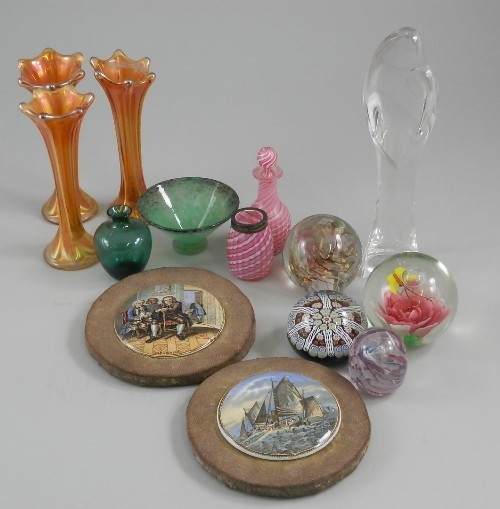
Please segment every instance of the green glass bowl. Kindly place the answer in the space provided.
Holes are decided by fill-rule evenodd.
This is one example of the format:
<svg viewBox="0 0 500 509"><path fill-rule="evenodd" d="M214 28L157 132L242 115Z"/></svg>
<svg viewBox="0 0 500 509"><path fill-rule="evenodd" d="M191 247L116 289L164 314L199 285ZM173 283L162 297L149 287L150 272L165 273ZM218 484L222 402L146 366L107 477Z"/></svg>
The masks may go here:
<svg viewBox="0 0 500 509"><path fill-rule="evenodd" d="M173 247L178 253L192 255L202 252L207 246L207 238L210 233L229 219L239 206L239 197L233 189L225 184L212 179L197 177L182 177L161 182L152 186L142 194L138 201L138 211L141 217L149 224L164 231L173 238Z"/></svg>

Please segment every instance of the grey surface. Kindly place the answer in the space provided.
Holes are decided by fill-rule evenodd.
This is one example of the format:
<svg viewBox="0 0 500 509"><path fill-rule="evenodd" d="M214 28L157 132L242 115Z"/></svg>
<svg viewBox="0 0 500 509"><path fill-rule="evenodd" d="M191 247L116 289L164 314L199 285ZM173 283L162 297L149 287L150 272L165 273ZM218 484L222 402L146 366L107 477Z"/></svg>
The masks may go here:
<svg viewBox="0 0 500 509"><path fill-rule="evenodd" d="M0 117L2 310L3 316L0 363L0 507L12 509L71 509L193 507L217 508L330 506L384 508L495 507L498 497L498 362L500 346L495 330L498 309L498 221L496 213L500 183L498 63L500 4L496 1L279 1L139 1L31 2L20 0L0 3L0 39L3 58ZM100 214L85 225L91 234L105 218L105 208L119 190L118 153L109 105L88 64L89 57L107 58L119 47L135 60L149 55L157 78L146 98L143 114L143 166L147 185L178 176L203 176L220 180L237 189L244 207L256 198L257 183L250 174L261 146L274 146L285 174L279 184L280 197L290 207L293 223L315 213L337 214L358 231L364 245L371 226L376 196L376 164L361 98L365 73L375 49L386 35L405 25L420 31L429 63L439 81L441 97L437 120L422 157L417 185L417 229L420 250L443 261L456 277L460 300L458 314L448 331L432 345L410 353L408 377L397 393L386 399L365 398L372 424L371 447L356 471L336 486L308 500L276 501L231 491L205 472L191 454L185 429L185 409L195 387L148 389L125 384L101 369L85 350L83 332L86 314L93 301L114 282L99 266L71 273L54 270L43 262L42 252L56 228L42 219L39 210L54 188L46 149L37 128L17 110L18 103L29 100L29 93L18 86L17 59L37 56L47 45L64 54L80 51L85 55L86 78L77 86L81 92L93 91L97 97L83 121L80 142L80 179L82 187L101 204ZM225 258L225 238L229 225L224 225L210 238L208 251L190 258L176 254L164 233L154 230L153 254L148 267L191 266L206 268L232 280L250 299L256 311L257 341L247 357L297 356L285 338L287 313L304 293L289 282L277 256L270 276L259 283L244 283L232 279ZM353 298L361 298L363 282L359 279L346 290Z"/></svg>

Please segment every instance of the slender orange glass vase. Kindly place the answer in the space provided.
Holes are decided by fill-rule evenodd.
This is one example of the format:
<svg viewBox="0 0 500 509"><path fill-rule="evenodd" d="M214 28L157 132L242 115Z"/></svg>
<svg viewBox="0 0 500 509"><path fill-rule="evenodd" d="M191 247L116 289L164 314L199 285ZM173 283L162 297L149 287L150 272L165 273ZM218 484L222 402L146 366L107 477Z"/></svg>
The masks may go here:
<svg viewBox="0 0 500 509"><path fill-rule="evenodd" d="M36 90L56 90L67 85L76 85L85 75L85 71L80 68L84 58L82 53L76 53L69 55L63 55L50 48L45 48L40 55L31 59L22 59L17 62L21 75L18 80L18 84L32 93ZM96 201L78 187L78 199L82 221L88 220L96 215L98 208ZM42 207L42 214L45 219L53 223L59 224L59 209L55 190L52 195Z"/></svg>
<svg viewBox="0 0 500 509"><path fill-rule="evenodd" d="M150 59L146 58L136 61L131 60L120 50L116 50L109 60L101 60L95 57L90 58L90 62L94 70L95 77L105 91L111 106L117 138L119 152L121 176L120 190L117 197L110 206L122 204L129 206L132 210L131 217L138 217L137 206L138 199L146 190L143 174L141 154L141 137L140 132L142 107L145 96L149 88L155 79L155 74L149 72Z"/></svg>
<svg viewBox="0 0 500 509"><path fill-rule="evenodd" d="M34 122L40 131L47 147L53 171L60 217L57 234L44 251L44 259L50 266L64 270L76 270L85 268L97 262L92 236L86 232L82 224L78 201L78 186L77 182L78 166L78 146L80 129L83 118L94 99L94 95L90 93L84 95L77 92L73 86L68 85L54 91L34 90L32 100L28 103L20 103L20 110Z"/></svg>

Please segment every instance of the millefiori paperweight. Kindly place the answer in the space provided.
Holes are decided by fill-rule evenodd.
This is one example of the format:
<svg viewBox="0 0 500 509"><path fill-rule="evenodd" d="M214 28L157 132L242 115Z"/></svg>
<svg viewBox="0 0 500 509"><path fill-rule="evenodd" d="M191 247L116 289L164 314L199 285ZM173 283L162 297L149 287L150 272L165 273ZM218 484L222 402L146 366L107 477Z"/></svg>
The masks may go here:
<svg viewBox="0 0 500 509"><path fill-rule="evenodd" d="M288 318L287 327L287 336L291 344L299 351L307 355L310 359L322 362L347 358L349 351L354 340L368 325L365 313L355 300L345 295L331 291L319 291L300 300L293 308Z"/></svg>
<svg viewBox="0 0 500 509"><path fill-rule="evenodd" d="M273 248L273 238L268 223L267 215L264 210L248 207L237 210L231 218L231 227L227 239L226 249L229 266L233 275L243 280L253 281L261 279L270 272L274 255Z"/></svg>
<svg viewBox="0 0 500 509"><path fill-rule="evenodd" d="M167 233L173 240L174 250L181 254L192 255L197 254L205 250L208 244L207 237L217 228L230 219L239 206L239 197L233 189L224 183L210 179L198 177L182 177L161 182L149 188L140 198L137 205L140 216L149 224Z"/></svg>
<svg viewBox="0 0 500 509"><path fill-rule="evenodd" d="M362 392L375 396L387 396L400 387L404 380L407 368L406 349L400 338L392 332L384 329L376 328L370 328L360 333L354 340L349 353L349 371L352 383Z"/></svg>
<svg viewBox="0 0 500 509"><path fill-rule="evenodd" d="M277 156L275 150L270 147L264 147L259 152L257 156L258 166L253 171L253 176L259 181L258 194L256 201L252 205L252 207L262 209L267 213L269 227L273 237L275 255L282 252L286 239L291 227L291 218L288 208L281 201L278 196L277 185L277 180L283 176L283 170L277 164Z"/></svg>
<svg viewBox="0 0 500 509"><path fill-rule="evenodd" d="M373 57L366 77L363 94L370 134L375 146L378 170L378 196L373 227L366 246L360 273L361 277L367 277L376 266L387 257L403 251L417 251L415 220L415 179L420 155L434 124L438 100L438 86L433 73L426 60L420 36L414 28L402 28L389 35L379 46Z"/></svg>
<svg viewBox="0 0 500 509"><path fill-rule="evenodd" d="M453 277L445 265L430 256L416 252L405 252L390 257L375 268L367 280L363 295L363 304L368 318L375 327L381 327L397 334L407 346L418 346L429 343L444 332L452 321L457 311L458 299L457 287Z"/></svg>
<svg viewBox="0 0 500 509"><path fill-rule="evenodd" d="M346 222L340 218L330 215L318 214L304 219L295 225L288 236L283 252L283 260L286 273L293 282L308 292L312 292L320 290L333 290L341 293L356 277L362 258L362 251L360 239L354 229Z"/></svg>

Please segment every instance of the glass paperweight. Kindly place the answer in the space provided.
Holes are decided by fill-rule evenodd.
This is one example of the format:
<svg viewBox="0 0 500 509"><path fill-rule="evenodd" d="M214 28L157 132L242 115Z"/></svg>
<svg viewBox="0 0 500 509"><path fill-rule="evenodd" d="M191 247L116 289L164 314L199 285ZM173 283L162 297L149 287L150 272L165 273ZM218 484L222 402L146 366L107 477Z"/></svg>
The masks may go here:
<svg viewBox="0 0 500 509"><path fill-rule="evenodd" d="M380 262L389 256L404 251L417 251L415 223L415 180L419 157L434 124L438 100L438 86L431 69L427 64L420 36L414 28L402 28L388 36L377 49L369 67L364 86L364 102L366 109L369 131L375 146L378 170L378 194L374 223L364 254L360 275L366 278Z"/></svg>
<svg viewBox="0 0 500 509"><path fill-rule="evenodd" d="M218 227L230 219L239 206L239 198L235 191L227 185L215 180L198 177L183 177L158 183L148 189L139 199L137 205L140 216L149 224L166 232L173 240L174 250L182 254L193 255L204 251L208 244L207 237Z"/></svg>
<svg viewBox="0 0 500 509"><path fill-rule="evenodd" d="M150 256L152 245L152 236L148 227L143 221L129 217L133 210L125 205L118 205L109 208L107 212L110 220L103 223L98 227L94 235L94 244L99 261L108 274L119 280L132 274L142 271L146 266Z"/></svg>
<svg viewBox="0 0 500 509"><path fill-rule="evenodd" d="M264 210L249 207L237 210L231 218L231 227L227 239L227 257L230 269L233 275L239 279L252 281L262 279L270 272L273 259L273 238L268 223L267 215Z"/></svg>
<svg viewBox="0 0 500 509"><path fill-rule="evenodd" d="M331 290L342 292L356 277L362 258L362 251L360 239L352 227L340 218L330 215L313 215L301 221L294 226L288 236L283 253L283 258L285 270L292 282L310 292L321 290Z"/></svg>
<svg viewBox="0 0 500 509"><path fill-rule="evenodd" d="M294 307L289 316L287 326L287 336L290 342L299 352L303 352L311 360L326 361L346 358L354 340L368 325L364 311L353 299L345 295L331 291L319 291L300 300Z"/></svg>
<svg viewBox="0 0 500 509"><path fill-rule="evenodd" d="M359 391L375 396L387 396L400 387L404 380L407 368L406 349L400 338L394 333L384 329L376 328L371 328L360 333L354 340L349 353L349 369L351 381Z"/></svg>
<svg viewBox="0 0 500 509"><path fill-rule="evenodd" d="M427 255L415 252L405 252L390 257L376 267L369 277L364 288L363 305L368 318L375 327L381 327L395 333L409 346L417 346L429 343L444 332L453 320L457 309L458 299L457 288L452 275L442 263Z"/></svg>
<svg viewBox="0 0 500 509"><path fill-rule="evenodd" d="M291 220L289 210L281 201L278 196L277 187L277 180L283 175L283 171L277 164L277 156L275 151L270 147L264 147L259 152L257 156L258 166L253 171L253 176L259 181L258 196L252 207L264 210L268 216L268 223L273 237L274 249L274 255L278 254L282 252L286 239L291 227Z"/></svg>

